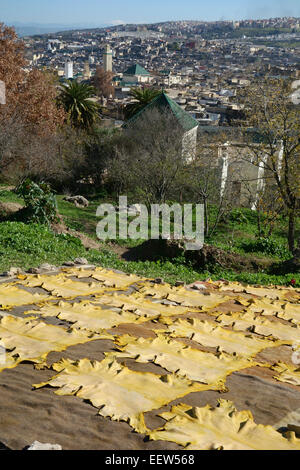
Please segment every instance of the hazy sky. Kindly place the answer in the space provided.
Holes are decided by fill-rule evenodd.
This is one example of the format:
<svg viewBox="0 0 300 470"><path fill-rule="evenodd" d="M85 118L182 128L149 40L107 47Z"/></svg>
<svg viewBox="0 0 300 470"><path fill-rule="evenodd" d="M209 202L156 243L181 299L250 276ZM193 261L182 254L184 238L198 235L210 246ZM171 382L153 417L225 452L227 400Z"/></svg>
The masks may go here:
<svg viewBox="0 0 300 470"><path fill-rule="evenodd" d="M171 20L227 20L253 18L265 18L283 16L300 16L300 0L147 0L33 0L0 0L0 22L42 23L47 24L51 23L70 24L118 24L118 22L133 23L150 23Z"/></svg>

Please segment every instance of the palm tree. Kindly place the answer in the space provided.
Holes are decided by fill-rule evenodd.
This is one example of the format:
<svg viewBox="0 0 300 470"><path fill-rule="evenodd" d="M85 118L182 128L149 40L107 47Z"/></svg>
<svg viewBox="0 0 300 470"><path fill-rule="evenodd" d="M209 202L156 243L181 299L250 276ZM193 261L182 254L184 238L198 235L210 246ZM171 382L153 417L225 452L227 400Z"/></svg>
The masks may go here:
<svg viewBox="0 0 300 470"><path fill-rule="evenodd" d="M61 86L61 92L58 99L59 104L62 105L65 110L68 114L72 125L75 127L87 129L92 127L98 117L99 105L90 99L96 94L95 88L87 84L69 80Z"/></svg>
<svg viewBox="0 0 300 470"><path fill-rule="evenodd" d="M156 90L152 88L147 88L139 89L131 89L129 96L133 97L136 101L127 105L124 110L125 119L128 120L154 100L157 96L161 94L161 90Z"/></svg>

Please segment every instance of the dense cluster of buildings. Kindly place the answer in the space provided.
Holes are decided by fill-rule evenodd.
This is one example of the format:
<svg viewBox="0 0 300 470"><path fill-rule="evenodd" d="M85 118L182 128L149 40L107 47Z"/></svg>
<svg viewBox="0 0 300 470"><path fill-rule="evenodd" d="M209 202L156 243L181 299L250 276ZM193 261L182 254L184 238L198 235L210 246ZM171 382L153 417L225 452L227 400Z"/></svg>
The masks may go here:
<svg viewBox="0 0 300 470"><path fill-rule="evenodd" d="M268 20L247 20L239 22L225 22L209 23L193 21L170 22L151 25L123 25L106 29L82 30L25 38L26 48L30 66L45 67L55 71L60 78L75 78L79 80L89 80L95 72L97 65L114 73L115 96L106 102L108 113L111 109L111 116L120 116L119 110L130 101L128 94L132 87L141 86L153 86L166 90L171 98L203 125L230 125L234 119L239 119L241 109L237 97L239 88L247 86L252 78L267 71L275 75L296 76L300 60L300 33L294 32L299 29L300 20L295 18L277 18ZM294 43L298 41L299 47L271 47L256 43L255 38L227 38L226 31L220 39L203 39L209 33L214 36L216 31L230 27L230 31L258 28L290 28Z"/></svg>
<svg viewBox="0 0 300 470"><path fill-rule="evenodd" d="M107 72L111 72L115 93L101 100L103 114L103 125L114 126L122 126L122 110L132 99L129 92L132 88L149 86L163 90L167 99L173 100L171 108L177 106L192 119L194 124L189 132L193 133L193 142L197 132L230 132L243 118L243 106L239 101L239 93L241 89L248 86L253 78L263 76L267 73L274 76L293 77L295 84L293 94L294 104L300 103L300 77L299 69L300 59L300 18L277 18L268 20L208 23L193 21L170 22L152 25L125 25L109 28L68 32L25 38L29 67L44 67L56 72L61 80L72 78L89 82L99 65ZM228 158L229 148L226 146L218 150L224 179L230 169ZM241 153L239 143L233 144L233 139L229 136L232 152ZM256 40L251 31L257 31L258 40L262 36L267 39L268 45ZM268 30L268 35L261 33Z"/></svg>

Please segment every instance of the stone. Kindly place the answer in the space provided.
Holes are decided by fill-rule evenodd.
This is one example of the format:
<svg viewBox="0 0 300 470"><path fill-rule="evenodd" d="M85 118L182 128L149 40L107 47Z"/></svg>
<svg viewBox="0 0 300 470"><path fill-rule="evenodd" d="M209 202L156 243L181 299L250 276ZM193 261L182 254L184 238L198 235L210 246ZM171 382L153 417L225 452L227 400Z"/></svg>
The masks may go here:
<svg viewBox="0 0 300 470"><path fill-rule="evenodd" d="M68 201L66 202L74 203L76 207L88 207L89 205L89 201L85 198L82 196L79 195L75 196L66 196L63 200Z"/></svg>
<svg viewBox="0 0 300 470"><path fill-rule="evenodd" d="M64 265L62 266L73 267L75 266L75 262L71 261L68 261L62 264Z"/></svg>
<svg viewBox="0 0 300 470"><path fill-rule="evenodd" d="M202 282L198 281L195 282L187 286L189 288L191 288L197 290L207 289L207 288Z"/></svg>
<svg viewBox="0 0 300 470"><path fill-rule="evenodd" d="M175 287L185 286L183 285L185 285L184 281L176 281L175 283Z"/></svg>
<svg viewBox="0 0 300 470"><path fill-rule="evenodd" d="M7 217L17 213L18 212L24 208L25 207L17 203L5 202L5 203L0 201L0 212L1 216Z"/></svg>
<svg viewBox="0 0 300 470"><path fill-rule="evenodd" d="M87 259L85 258L77 258L74 260L75 264L82 265L87 265L89 264Z"/></svg>
<svg viewBox="0 0 300 470"><path fill-rule="evenodd" d="M58 271L58 269L56 266L46 263L45 263L40 266L41 267L35 268L37 267L28 269L28 273L33 274L40 274L44 272L54 271Z"/></svg>
<svg viewBox="0 0 300 470"><path fill-rule="evenodd" d="M28 271L28 273L33 274L40 274L42 270L38 268L30 268Z"/></svg>
<svg viewBox="0 0 300 470"><path fill-rule="evenodd" d="M200 290L206 289L208 288L204 285L202 284L198 284L194 286L193 285L193 289Z"/></svg>
<svg viewBox="0 0 300 470"><path fill-rule="evenodd" d="M45 450L53 450L55 451L62 450L62 447L58 444L41 443L38 441L34 441L32 445L27 448L27 450L32 450L36 451Z"/></svg>
<svg viewBox="0 0 300 470"><path fill-rule="evenodd" d="M21 268L15 267L11 267L10 270L4 273L4 276L11 277L15 277L20 274L24 274L23 270Z"/></svg>
<svg viewBox="0 0 300 470"><path fill-rule="evenodd" d="M164 282L163 278L155 278L153 282L157 284L163 284Z"/></svg>
<svg viewBox="0 0 300 470"><path fill-rule="evenodd" d="M50 271L57 271L58 269L55 265L47 264L49 263L45 263L43 264L39 267L41 270Z"/></svg>

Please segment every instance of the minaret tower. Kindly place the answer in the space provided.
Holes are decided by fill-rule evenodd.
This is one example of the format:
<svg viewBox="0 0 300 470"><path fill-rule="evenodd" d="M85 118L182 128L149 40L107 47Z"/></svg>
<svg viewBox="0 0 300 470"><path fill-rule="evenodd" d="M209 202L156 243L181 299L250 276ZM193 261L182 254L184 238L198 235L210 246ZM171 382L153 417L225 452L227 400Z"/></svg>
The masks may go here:
<svg viewBox="0 0 300 470"><path fill-rule="evenodd" d="M89 65L89 61L86 61L84 65L84 72L83 77L84 75L84 80L89 80L91 76L90 68Z"/></svg>
<svg viewBox="0 0 300 470"><path fill-rule="evenodd" d="M110 46L111 45L107 45L106 44L105 49L103 56L103 65L105 72L112 72L112 50Z"/></svg>

